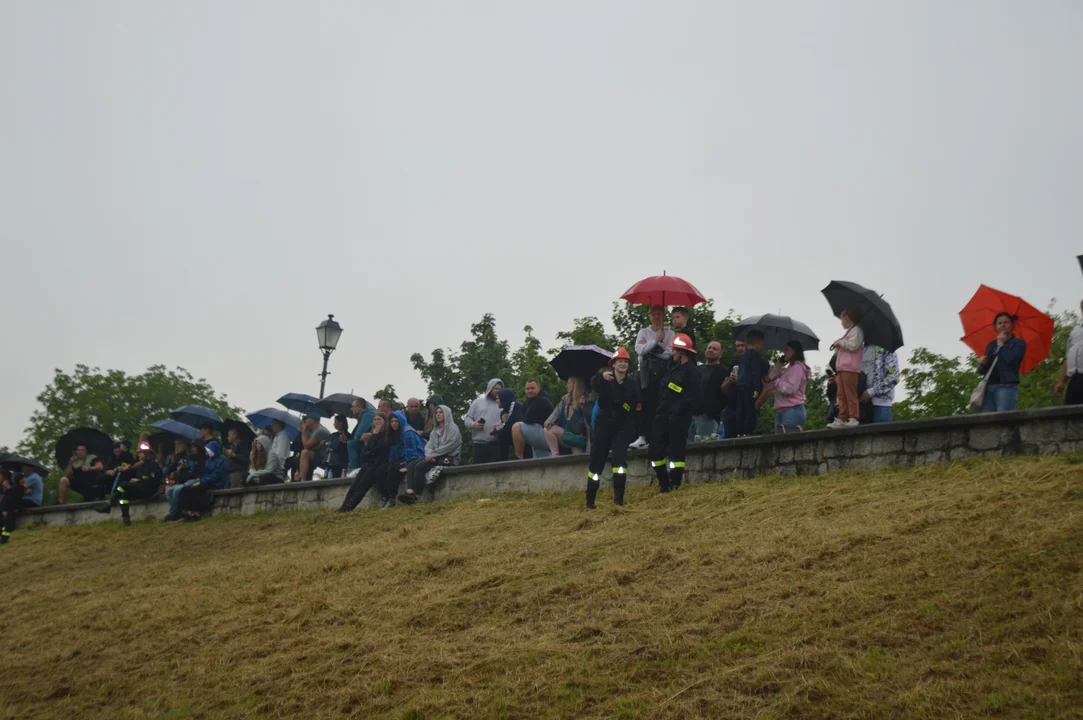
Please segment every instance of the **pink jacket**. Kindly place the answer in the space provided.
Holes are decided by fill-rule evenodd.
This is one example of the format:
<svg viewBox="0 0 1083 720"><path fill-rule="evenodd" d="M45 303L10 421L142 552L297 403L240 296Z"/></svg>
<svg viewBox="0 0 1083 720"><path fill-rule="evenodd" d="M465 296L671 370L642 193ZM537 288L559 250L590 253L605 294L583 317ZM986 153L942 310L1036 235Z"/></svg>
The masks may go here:
<svg viewBox="0 0 1083 720"><path fill-rule="evenodd" d="M856 325L847 331L845 335L833 343L837 348L836 371L841 372L862 372L862 352L864 343L863 334L860 328Z"/></svg>
<svg viewBox="0 0 1083 720"><path fill-rule="evenodd" d="M775 394L774 409L779 410L795 407L804 404L806 399L806 388L810 373L808 366L801 362L796 362L789 365L782 373L775 383L774 390Z"/></svg>

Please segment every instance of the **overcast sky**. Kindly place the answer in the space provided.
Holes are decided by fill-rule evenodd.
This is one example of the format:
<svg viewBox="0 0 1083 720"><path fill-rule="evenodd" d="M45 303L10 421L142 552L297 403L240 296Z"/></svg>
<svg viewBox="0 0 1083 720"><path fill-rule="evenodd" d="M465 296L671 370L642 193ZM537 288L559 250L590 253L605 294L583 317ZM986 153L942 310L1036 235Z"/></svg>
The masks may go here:
<svg viewBox="0 0 1083 720"><path fill-rule="evenodd" d="M831 341L839 328L818 291L832 279L852 279L885 293L903 323L908 345L962 354L958 311L981 282L1066 310L1083 295L1076 254L1083 253L1083 5L1074 1L631 2L451 2L91 1L1 0L0 10L0 241L4 250L1 444L15 444L53 370L81 363L138 372L155 363L184 366L251 411L289 391L318 392L315 324L332 311L345 329L327 389L367 395L391 381L403 397L425 392L408 356L459 343L487 310L515 346L530 323L546 346L578 316L610 314L610 303L637 279L666 270L691 280L723 310L790 313Z"/></svg>

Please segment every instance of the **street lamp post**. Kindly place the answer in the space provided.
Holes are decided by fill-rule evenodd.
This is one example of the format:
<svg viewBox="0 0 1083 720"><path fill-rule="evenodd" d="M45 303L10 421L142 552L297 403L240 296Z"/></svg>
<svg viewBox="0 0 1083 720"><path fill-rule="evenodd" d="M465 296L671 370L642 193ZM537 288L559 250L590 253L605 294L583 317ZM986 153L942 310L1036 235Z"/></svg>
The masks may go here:
<svg viewBox="0 0 1083 720"><path fill-rule="evenodd" d="M323 354L323 364L319 397L320 399L324 397L326 378L329 373L327 368L330 355L335 349L344 329L334 320L333 314L329 314L327 319L321 322L316 329L319 344L319 348Z"/></svg>

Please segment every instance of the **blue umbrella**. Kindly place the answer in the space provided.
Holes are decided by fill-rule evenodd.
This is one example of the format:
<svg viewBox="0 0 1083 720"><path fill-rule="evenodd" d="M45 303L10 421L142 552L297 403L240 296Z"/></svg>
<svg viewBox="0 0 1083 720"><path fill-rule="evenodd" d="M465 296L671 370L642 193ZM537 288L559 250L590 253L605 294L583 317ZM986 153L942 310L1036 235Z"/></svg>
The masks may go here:
<svg viewBox="0 0 1083 720"><path fill-rule="evenodd" d="M193 427L197 427L206 422L212 423L216 429L220 427L222 423L222 418L214 411L203 406L195 405L187 405L170 412L170 417L175 420L182 423Z"/></svg>
<svg viewBox="0 0 1083 720"><path fill-rule="evenodd" d="M178 436L190 442L194 442L200 438L200 434L198 430L190 425L178 421L174 419L166 418L149 424L150 427Z"/></svg>
<svg viewBox="0 0 1083 720"><path fill-rule="evenodd" d="M313 396L301 393L288 393L277 400L278 403L290 410L303 414L310 414L322 417L326 417L328 413L320 405L320 400Z"/></svg>
<svg viewBox="0 0 1083 720"><path fill-rule="evenodd" d="M300 431L300 420L295 416L285 411L273 407L269 407L264 409L256 411L246 416L253 426L261 429L269 427L273 420L278 420L285 425L287 433L291 439L296 439Z"/></svg>

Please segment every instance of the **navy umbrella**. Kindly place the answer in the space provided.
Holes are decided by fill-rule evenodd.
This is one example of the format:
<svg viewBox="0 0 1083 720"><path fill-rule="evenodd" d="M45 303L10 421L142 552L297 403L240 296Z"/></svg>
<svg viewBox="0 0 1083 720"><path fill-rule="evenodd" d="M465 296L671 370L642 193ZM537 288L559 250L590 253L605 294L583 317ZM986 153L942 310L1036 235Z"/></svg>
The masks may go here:
<svg viewBox="0 0 1083 720"><path fill-rule="evenodd" d="M274 420L278 420L284 424L287 433L291 439L296 439L300 432L300 422L299 418L285 411L271 407L270 407L250 413L246 416L253 426L261 429L269 427Z"/></svg>
<svg viewBox="0 0 1083 720"><path fill-rule="evenodd" d="M220 427L222 423L222 418L214 411L207 407L196 405L188 405L169 412L171 418L187 425L197 428L204 423L209 422L216 428Z"/></svg>
<svg viewBox="0 0 1083 720"><path fill-rule="evenodd" d="M180 437L190 442L194 442L200 438L200 433L196 428L190 425L171 418L167 418L150 423L149 427Z"/></svg>
<svg viewBox="0 0 1083 720"><path fill-rule="evenodd" d="M111 456L113 439L102 431L91 428L76 428L69 431L59 439L55 447L55 457L58 467L65 468L74 454L75 447L81 444L87 446L88 454L93 455L104 462Z"/></svg>
<svg viewBox="0 0 1083 720"><path fill-rule="evenodd" d="M325 397L319 401L319 406L330 415L350 415L353 401L361 398L355 395L344 393L337 393Z"/></svg>
<svg viewBox="0 0 1083 720"><path fill-rule="evenodd" d="M276 401L288 409L305 415L310 414L322 417L327 416L327 411L320 407L320 399L313 396L301 393L287 393Z"/></svg>
<svg viewBox="0 0 1083 720"><path fill-rule="evenodd" d="M597 371L607 366L612 353L596 345L581 345L579 346L568 346L562 349L550 362L560 378L566 380L571 377L580 377L589 381Z"/></svg>
<svg viewBox="0 0 1083 720"><path fill-rule="evenodd" d="M789 317L771 314L765 314L746 318L732 327L732 334L734 339L743 341L747 339L748 332L755 330L763 333L765 339L764 350L782 351L787 343L793 341L801 342L803 351L818 350L819 339L808 326Z"/></svg>
<svg viewBox="0 0 1083 720"><path fill-rule="evenodd" d="M49 474L49 469L43 464L30 458L16 454L11 453L6 455L0 462L0 464L12 470L21 471L22 465L28 465L34 468L43 477Z"/></svg>

